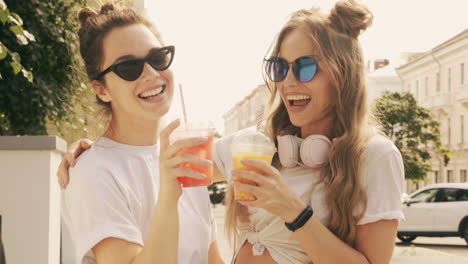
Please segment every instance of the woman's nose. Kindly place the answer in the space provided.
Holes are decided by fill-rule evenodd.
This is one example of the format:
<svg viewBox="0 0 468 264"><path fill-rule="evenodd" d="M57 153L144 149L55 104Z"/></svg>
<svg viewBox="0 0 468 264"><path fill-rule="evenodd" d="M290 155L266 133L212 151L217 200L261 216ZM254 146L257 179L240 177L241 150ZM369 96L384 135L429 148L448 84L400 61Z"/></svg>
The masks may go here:
<svg viewBox="0 0 468 264"><path fill-rule="evenodd" d="M160 72L155 69L150 65L148 63L144 63L144 66L142 76L142 80L151 80L156 79L160 77Z"/></svg>

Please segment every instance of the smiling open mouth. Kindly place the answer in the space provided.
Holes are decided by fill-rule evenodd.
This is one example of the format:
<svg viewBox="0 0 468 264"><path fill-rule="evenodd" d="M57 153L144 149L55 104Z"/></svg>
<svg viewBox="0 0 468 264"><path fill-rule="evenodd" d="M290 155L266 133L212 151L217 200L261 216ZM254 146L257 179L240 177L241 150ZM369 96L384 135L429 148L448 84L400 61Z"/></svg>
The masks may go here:
<svg viewBox="0 0 468 264"><path fill-rule="evenodd" d="M308 104L311 100L311 97L307 95L289 95L288 97L287 95L287 100L290 106L304 106Z"/></svg>
<svg viewBox="0 0 468 264"><path fill-rule="evenodd" d="M153 99L154 98L159 96L164 93L166 86L167 85L164 85L156 89L139 94L138 96L140 99L149 100Z"/></svg>

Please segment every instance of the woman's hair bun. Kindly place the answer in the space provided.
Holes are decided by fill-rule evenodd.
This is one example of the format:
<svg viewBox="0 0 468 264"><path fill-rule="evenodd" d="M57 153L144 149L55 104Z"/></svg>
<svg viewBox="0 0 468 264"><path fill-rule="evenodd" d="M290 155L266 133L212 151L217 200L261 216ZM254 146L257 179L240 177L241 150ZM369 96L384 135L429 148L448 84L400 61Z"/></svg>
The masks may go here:
<svg viewBox="0 0 468 264"><path fill-rule="evenodd" d="M329 17L330 23L332 27L339 32L344 33L354 38L358 37L362 31L364 31L372 24L373 16L367 7L361 3L355 0L346 0L337 2L330 12Z"/></svg>
<svg viewBox="0 0 468 264"><path fill-rule="evenodd" d="M112 3L108 2L109 3L106 3L101 7L100 14L104 14L105 15L109 13L114 10L114 5Z"/></svg>
<svg viewBox="0 0 468 264"><path fill-rule="evenodd" d="M93 10L89 8L84 8L82 9L81 9L78 16L79 18L79 20L82 26L86 24L86 23L89 18L97 15L97 13Z"/></svg>

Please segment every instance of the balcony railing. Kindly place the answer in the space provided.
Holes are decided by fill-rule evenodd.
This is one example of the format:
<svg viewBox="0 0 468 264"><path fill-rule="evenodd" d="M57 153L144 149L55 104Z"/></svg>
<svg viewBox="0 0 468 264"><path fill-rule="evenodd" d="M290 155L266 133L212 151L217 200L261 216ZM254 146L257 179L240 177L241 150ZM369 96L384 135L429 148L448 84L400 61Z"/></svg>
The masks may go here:
<svg viewBox="0 0 468 264"><path fill-rule="evenodd" d="M442 95L438 95L425 98L427 99L422 100L422 106L429 109L434 110L441 109L446 110L451 104L450 98L450 94L444 94Z"/></svg>

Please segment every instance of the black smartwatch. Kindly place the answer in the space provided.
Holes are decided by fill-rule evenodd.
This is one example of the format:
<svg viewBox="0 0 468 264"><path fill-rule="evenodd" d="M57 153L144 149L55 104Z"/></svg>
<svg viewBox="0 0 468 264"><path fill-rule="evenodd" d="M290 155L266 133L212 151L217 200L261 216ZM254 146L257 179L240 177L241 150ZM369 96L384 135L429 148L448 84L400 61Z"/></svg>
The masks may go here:
<svg viewBox="0 0 468 264"><path fill-rule="evenodd" d="M313 209L308 205L307 206L299 215L293 222L289 223L285 223L286 227L291 231L293 232L298 229L300 228L312 217L313 213Z"/></svg>

